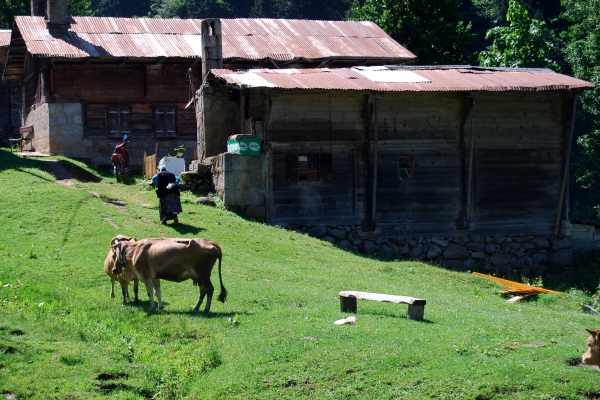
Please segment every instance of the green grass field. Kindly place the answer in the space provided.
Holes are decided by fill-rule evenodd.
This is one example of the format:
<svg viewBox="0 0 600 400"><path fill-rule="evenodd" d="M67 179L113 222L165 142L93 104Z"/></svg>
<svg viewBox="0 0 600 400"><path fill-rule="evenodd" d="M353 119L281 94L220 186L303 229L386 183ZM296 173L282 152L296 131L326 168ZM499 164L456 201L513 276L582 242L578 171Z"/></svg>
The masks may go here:
<svg viewBox="0 0 600 400"><path fill-rule="evenodd" d="M21 399L479 399L600 399L600 369L575 366L585 349L586 328L600 328L600 316L582 313L578 303L593 303L592 295L575 290L510 305L497 291L502 288L489 280L412 261L381 261L354 254L301 234L245 220L222 208L194 204L195 194L183 193L184 211L178 227L159 225L155 192L140 178L118 185L112 177L71 159L57 158L73 172L74 187L57 184L46 161L18 158L3 148L0 152L0 396ZM214 300L210 316L190 312L199 294L191 282L161 284L165 309L147 314L148 298L141 284L139 305L121 306L120 291L109 298L110 283L102 268L111 238L119 234L145 237L203 237L219 243L223 251L223 281L230 295L224 304ZM340 313L338 291L359 290L426 298L425 322L406 319L406 305L359 301L356 324L336 326L333 321L350 315ZM218 274L213 270L213 281L218 295Z"/></svg>

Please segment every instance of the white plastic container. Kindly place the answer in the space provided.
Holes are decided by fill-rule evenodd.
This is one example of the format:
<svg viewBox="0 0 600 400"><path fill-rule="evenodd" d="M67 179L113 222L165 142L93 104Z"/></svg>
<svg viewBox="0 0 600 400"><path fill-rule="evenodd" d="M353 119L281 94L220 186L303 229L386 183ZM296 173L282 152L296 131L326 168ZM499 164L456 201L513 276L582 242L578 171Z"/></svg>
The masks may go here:
<svg viewBox="0 0 600 400"><path fill-rule="evenodd" d="M168 171L174 173L177 177L183 172L185 172L185 162L184 158L172 157L164 157L159 161L158 168L165 166Z"/></svg>

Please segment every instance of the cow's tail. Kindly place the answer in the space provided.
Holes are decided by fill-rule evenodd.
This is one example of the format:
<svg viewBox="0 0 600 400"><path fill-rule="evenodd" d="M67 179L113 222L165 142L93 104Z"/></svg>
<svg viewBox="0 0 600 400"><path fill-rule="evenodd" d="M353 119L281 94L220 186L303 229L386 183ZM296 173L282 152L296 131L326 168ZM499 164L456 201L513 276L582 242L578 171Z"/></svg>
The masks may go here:
<svg viewBox="0 0 600 400"><path fill-rule="evenodd" d="M224 286L222 281L221 266L222 255L220 251L219 250L219 254L218 258L219 262L218 268L220 284L221 291L218 298L219 301L224 303L226 299L227 295L227 291Z"/></svg>

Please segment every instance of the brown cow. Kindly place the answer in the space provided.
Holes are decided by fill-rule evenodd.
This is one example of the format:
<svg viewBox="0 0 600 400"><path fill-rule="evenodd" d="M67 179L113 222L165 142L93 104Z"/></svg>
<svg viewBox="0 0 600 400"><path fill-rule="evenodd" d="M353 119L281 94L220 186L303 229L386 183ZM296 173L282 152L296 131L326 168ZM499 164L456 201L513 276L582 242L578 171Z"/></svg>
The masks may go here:
<svg viewBox="0 0 600 400"><path fill-rule="evenodd" d="M112 246L121 241L128 242L133 242L137 240L133 237L119 235L111 240L111 248L104 262L104 270L111 280L111 286L110 297L114 299L114 285L117 280L120 283L123 300L122 305L125 306L128 299L130 298L128 288L130 282L133 278L134 286L135 303L138 303L138 292L139 280L130 273L122 273L118 275L113 273L114 265Z"/></svg>
<svg viewBox="0 0 600 400"><path fill-rule="evenodd" d="M203 312L209 313L214 289L210 279L212 269L217 259L220 261L218 267L221 292L217 300L224 302L228 293L222 283L221 268L222 252L217 244L204 239L189 239L165 238L163 239L145 239L132 242L117 241L112 247L113 257L115 261L113 273L117 274L129 270L136 277L145 284L150 298L150 306L148 311L152 311L155 305L153 293L157 296L158 308L162 309L163 305L161 300L160 279L177 282L192 279L194 285L200 286L200 292L199 299L193 310L197 311L207 294L207 302Z"/></svg>
<svg viewBox="0 0 600 400"><path fill-rule="evenodd" d="M592 330L586 329L591 335L587 341L588 350L586 352L582 357L582 363L588 365L595 365L600 366L600 329Z"/></svg>

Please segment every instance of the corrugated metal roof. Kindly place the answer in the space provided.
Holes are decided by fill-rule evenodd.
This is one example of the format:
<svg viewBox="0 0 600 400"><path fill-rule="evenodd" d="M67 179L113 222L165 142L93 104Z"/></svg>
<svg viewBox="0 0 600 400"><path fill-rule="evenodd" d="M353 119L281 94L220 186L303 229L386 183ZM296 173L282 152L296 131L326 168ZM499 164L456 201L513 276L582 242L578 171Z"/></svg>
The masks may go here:
<svg viewBox="0 0 600 400"><path fill-rule="evenodd" d="M9 46L11 38L11 31L10 29L8 30L0 30L0 47L5 47Z"/></svg>
<svg viewBox="0 0 600 400"><path fill-rule="evenodd" d="M223 58L259 60L269 58L282 61L297 59L358 58L401 60L415 59L414 55L392 39L373 22L317 21L273 19L221 19ZM14 19L31 55L42 57L86 58L91 57L169 57L198 58L202 56L201 35L201 19L168 19L93 17L70 17L70 28L67 35L52 35L48 32L43 16L18 16Z"/></svg>
<svg viewBox="0 0 600 400"><path fill-rule="evenodd" d="M314 89L392 91L424 91L428 92L449 91L539 91L595 88L592 83L545 69L498 69L463 66L457 67L438 67L430 68L386 67L368 68L360 67L336 69L290 69L286 70L252 69L244 70L212 69L211 75L228 83L240 87L268 87L284 89ZM410 75L402 74L403 71L412 73Z"/></svg>
<svg viewBox="0 0 600 400"><path fill-rule="evenodd" d="M408 60L415 59L415 55L395 41L375 23L366 21L325 21L303 20L269 19L222 19L223 48L223 58L242 58L257 59L270 58L283 61L301 58L311 59L345 57L360 58L388 58Z"/></svg>

